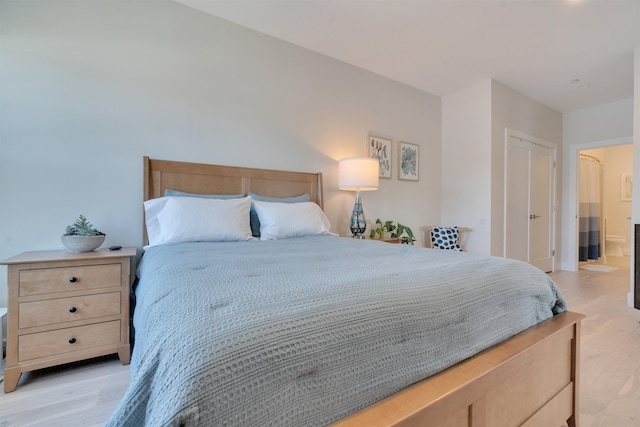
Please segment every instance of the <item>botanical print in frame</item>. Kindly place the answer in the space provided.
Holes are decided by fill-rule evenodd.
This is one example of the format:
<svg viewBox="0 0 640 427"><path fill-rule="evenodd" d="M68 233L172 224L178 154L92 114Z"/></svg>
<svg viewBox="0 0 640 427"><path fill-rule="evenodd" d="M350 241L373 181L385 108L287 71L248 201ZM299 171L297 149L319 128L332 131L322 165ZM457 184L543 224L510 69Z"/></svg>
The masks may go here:
<svg viewBox="0 0 640 427"><path fill-rule="evenodd" d="M633 173L623 173L621 176L621 201L631 201L632 199Z"/></svg>
<svg viewBox="0 0 640 427"><path fill-rule="evenodd" d="M392 140L390 139L369 135L368 140L368 147L369 157L377 159L379 162L379 177L390 179L391 177L391 168Z"/></svg>
<svg viewBox="0 0 640 427"><path fill-rule="evenodd" d="M398 179L401 180L418 181L419 177L419 146L414 144L398 141Z"/></svg>

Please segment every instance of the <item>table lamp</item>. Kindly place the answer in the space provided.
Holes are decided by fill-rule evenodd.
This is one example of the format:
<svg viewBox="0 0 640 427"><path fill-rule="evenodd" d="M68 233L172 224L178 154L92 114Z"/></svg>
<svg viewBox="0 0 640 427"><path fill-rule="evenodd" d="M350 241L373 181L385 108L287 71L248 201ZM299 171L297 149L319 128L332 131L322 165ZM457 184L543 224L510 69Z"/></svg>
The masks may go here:
<svg viewBox="0 0 640 427"><path fill-rule="evenodd" d="M379 162L377 159L365 157L352 157L339 160L339 182L338 186L340 190L352 191L356 191L356 199L350 222L350 228L354 238L364 238L363 234L366 229L366 222L360 198L360 191L370 191L378 189L379 181Z"/></svg>

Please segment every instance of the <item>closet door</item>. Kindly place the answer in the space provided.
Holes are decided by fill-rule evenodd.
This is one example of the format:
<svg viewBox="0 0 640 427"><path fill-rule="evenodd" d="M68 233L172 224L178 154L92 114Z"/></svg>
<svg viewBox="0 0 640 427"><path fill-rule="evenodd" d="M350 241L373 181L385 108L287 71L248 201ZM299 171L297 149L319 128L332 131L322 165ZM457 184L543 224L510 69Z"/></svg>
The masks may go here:
<svg viewBox="0 0 640 427"><path fill-rule="evenodd" d="M507 134L506 184L505 203L505 257L517 259L531 264L546 272L553 271L554 265L554 221L555 149L520 137Z"/></svg>
<svg viewBox="0 0 640 427"><path fill-rule="evenodd" d="M531 198L529 219L530 229L530 263L546 272L553 271L553 224L553 213L554 209L553 199L554 154L552 149L533 144L531 151L531 180L530 184Z"/></svg>
<svg viewBox="0 0 640 427"><path fill-rule="evenodd" d="M505 257L529 262L529 251L530 229L529 225L530 199L529 191L530 181L530 150L529 145L516 138L511 137L508 146L507 176L506 183L507 189L506 200Z"/></svg>

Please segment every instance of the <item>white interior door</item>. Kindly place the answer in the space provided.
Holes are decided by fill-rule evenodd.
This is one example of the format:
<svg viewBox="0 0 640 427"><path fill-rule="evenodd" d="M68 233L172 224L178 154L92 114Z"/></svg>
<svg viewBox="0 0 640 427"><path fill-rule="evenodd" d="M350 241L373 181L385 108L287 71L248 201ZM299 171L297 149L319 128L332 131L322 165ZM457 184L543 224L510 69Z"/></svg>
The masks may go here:
<svg viewBox="0 0 640 427"><path fill-rule="evenodd" d="M530 150L528 144L523 144L520 139L511 137L508 144L507 165L507 198L505 240L505 257L516 259L529 263L529 241L530 231L529 227L530 197L529 191L530 175Z"/></svg>
<svg viewBox="0 0 640 427"><path fill-rule="evenodd" d="M533 137L525 138L507 133L506 183L505 202L505 256L527 262L546 272L554 270L554 220L555 208L554 204L555 174L555 148L535 142Z"/></svg>
<svg viewBox="0 0 640 427"><path fill-rule="evenodd" d="M553 214L554 208L553 201L554 151L550 148L532 144L531 151L531 211L529 216L530 220L530 263L546 272L553 271Z"/></svg>

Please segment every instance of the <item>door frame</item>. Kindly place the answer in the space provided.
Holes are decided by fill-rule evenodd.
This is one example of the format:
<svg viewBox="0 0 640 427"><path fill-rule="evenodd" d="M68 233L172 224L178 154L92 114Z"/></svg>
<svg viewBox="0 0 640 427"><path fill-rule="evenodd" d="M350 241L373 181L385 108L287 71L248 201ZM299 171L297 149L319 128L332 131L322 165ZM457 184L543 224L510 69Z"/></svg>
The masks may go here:
<svg viewBox="0 0 640 427"><path fill-rule="evenodd" d="M555 271L556 262L557 220L557 208L559 204L558 199L557 182L558 148L557 144L528 134L523 132L508 128L505 128L505 132L504 183L504 198L503 251L503 256L507 258L507 240L508 222L509 218L508 214L509 176L510 169L509 162L509 140L511 136L552 150L553 152L552 184L551 186L553 194L550 195L552 202L551 215L552 213L551 224L551 242L552 258L551 262L552 266L551 272Z"/></svg>
<svg viewBox="0 0 640 427"><path fill-rule="evenodd" d="M578 219L578 214L579 202L578 198L579 190L579 171L578 167L579 163L579 155L580 151L602 148L621 145L632 144L634 139L630 136L626 137L576 144L569 146L569 171L568 176L569 180L568 184L565 188L569 188L568 195L568 215L564 217L569 219L573 222L572 226L567 223L567 250L563 251L567 256L568 259L563 259L561 269L575 272L579 270L578 251L579 240Z"/></svg>

